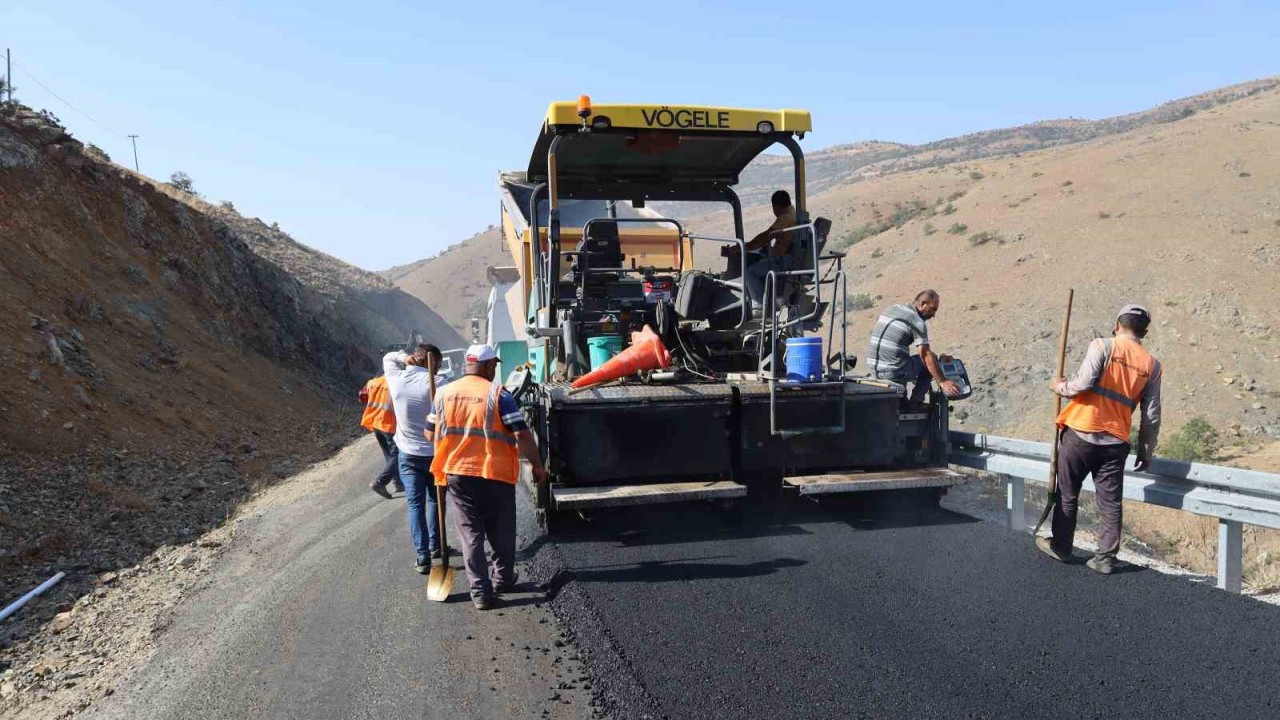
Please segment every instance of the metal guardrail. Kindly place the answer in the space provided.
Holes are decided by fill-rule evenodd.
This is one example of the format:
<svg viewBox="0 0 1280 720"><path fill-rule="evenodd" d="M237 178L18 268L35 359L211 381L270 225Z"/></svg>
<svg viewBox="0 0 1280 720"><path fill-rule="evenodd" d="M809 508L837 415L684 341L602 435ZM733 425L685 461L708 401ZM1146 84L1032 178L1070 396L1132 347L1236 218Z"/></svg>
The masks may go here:
<svg viewBox="0 0 1280 720"><path fill-rule="evenodd" d="M1125 500L1163 506L1219 519L1219 535L1217 586L1230 592L1239 593L1242 587L1243 525L1248 524L1280 529L1280 474L1155 458L1147 472L1132 472L1134 458L1132 454L1127 461L1123 494ZM1007 476L1007 514L1009 526L1022 532L1028 531L1025 513L1025 480L1048 484L1050 445L1045 443L954 431L950 435L949 461L953 464ZM1093 493L1093 484L1089 479L1083 489Z"/></svg>

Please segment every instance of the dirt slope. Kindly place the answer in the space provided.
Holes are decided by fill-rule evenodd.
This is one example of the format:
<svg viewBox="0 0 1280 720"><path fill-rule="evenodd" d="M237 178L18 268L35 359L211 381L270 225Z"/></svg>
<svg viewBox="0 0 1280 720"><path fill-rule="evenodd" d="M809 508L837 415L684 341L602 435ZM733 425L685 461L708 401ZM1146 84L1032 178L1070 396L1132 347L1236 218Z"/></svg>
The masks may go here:
<svg viewBox="0 0 1280 720"><path fill-rule="evenodd" d="M447 345L460 340L428 307L376 276L310 250L281 232L91 157L53 121L23 108L0 113L0 321L0 565L0 597L12 598L58 568L71 571L68 590L83 589L95 573L124 566L163 543L174 542L221 518L247 490L331 449L353 426L354 389L375 371L376 348L417 328Z"/></svg>
<svg viewBox="0 0 1280 720"><path fill-rule="evenodd" d="M465 338L470 338L470 319L474 317L484 318L490 288L486 278L487 267L511 265L512 261L503 243L500 229L491 227L483 232L450 247L436 256L383 271L381 275L397 287L431 305L450 326Z"/></svg>

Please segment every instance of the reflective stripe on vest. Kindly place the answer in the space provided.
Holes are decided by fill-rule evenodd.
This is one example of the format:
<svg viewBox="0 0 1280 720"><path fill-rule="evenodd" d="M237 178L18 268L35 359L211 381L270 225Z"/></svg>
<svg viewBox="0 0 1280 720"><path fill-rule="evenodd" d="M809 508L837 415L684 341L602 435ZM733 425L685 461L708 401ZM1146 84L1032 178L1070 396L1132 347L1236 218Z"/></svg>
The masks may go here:
<svg viewBox="0 0 1280 720"><path fill-rule="evenodd" d="M447 428L443 432L437 433L437 436L472 437L480 437L486 439L504 443L513 446L517 445L516 437L486 429L474 428Z"/></svg>
<svg viewBox="0 0 1280 720"><path fill-rule="evenodd" d="M1116 391L1100 386L1095 386L1088 391L1102 396L1120 403L1132 410L1137 407L1137 402Z"/></svg>

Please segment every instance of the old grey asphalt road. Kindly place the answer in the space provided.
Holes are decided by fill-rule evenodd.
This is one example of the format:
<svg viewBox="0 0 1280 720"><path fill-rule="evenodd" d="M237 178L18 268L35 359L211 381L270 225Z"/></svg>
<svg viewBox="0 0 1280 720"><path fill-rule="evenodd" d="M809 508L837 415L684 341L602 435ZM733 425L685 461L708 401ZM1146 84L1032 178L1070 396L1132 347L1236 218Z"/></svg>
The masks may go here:
<svg viewBox="0 0 1280 720"><path fill-rule="evenodd" d="M562 523L556 549L564 560L556 609L577 632L591 669L607 665L610 673L595 678L598 687L621 689L609 706L616 718L652 716L705 719L958 718L1280 718L1280 609L1140 567L1104 578L1079 565L1061 565L1037 553L1028 537L945 510L909 510L851 498L815 506L802 501L780 511L734 514L708 507L640 508Z"/></svg>
<svg viewBox="0 0 1280 720"><path fill-rule="evenodd" d="M425 578L413 571L402 498L382 500L366 488L382 458L371 438L363 439L327 463L271 491L243 523L205 587L181 605L154 658L122 689L95 708L91 716L105 718L380 718L591 718L572 651L564 645L539 595L529 592L515 595L509 607L483 614L475 612L464 592L464 576L459 569L452 603L438 604L426 600Z"/></svg>

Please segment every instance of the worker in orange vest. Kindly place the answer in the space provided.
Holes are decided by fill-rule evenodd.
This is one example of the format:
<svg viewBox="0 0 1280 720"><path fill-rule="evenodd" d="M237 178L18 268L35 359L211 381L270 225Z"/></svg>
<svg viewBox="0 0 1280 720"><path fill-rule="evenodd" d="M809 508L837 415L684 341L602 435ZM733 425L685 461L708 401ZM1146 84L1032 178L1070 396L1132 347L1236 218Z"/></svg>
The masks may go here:
<svg viewBox="0 0 1280 720"><path fill-rule="evenodd" d="M362 388L359 394L360 401L365 406L361 421L361 426L374 434L384 456L385 461L383 469L370 485L371 490L384 498L391 499L392 495L387 491L387 484L394 482L395 491L403 493L405 488L399 476L399 461L397 447L394 441L396 421L385 375L370 379Z"/></svg>
<svg viewBox="0 0 1280 720"><path fill-rule="evenodd" d="M530 463L536 483L546 482L546 473L535 438L512 395L495 379L498 357L489 345L473 345L466 351L464 376L441 389L426 424L436 446L431 468L437 486L447 489L449 512L454 516L473 602L477 610L487 610L495 604L495 595L513 589L518 579L514 569L516 534L515 485L519 477L521 456ZM492 563L487 560L483 548L487 538L492 551Z"/></svg>
<svg viewBox="0 0 1280 720"><path fill-rule="evenodd" d="M1071 560L1080 491L1086 475L1093 475L1096 504L1100 519L1097 551L1086 565L1101 574L1113 573L1121 538L1123 482L1126 461L1130 451L1130 433L1133 410L1141 408L1141 419L1134 471L1147 470L1157 442L1160 425L1162 366L1142 345L1152 317L1141 305L1126 305L1118 314L1111 338L1094 339L1078 372L1072 379L1056 378L1050 383L1050 391L1072 400L1057 418L1059 450L1057 468L1058 497L1053 510L1052 538L1037 538L1036 543L1042 551L1062 563Z"/></svg>

